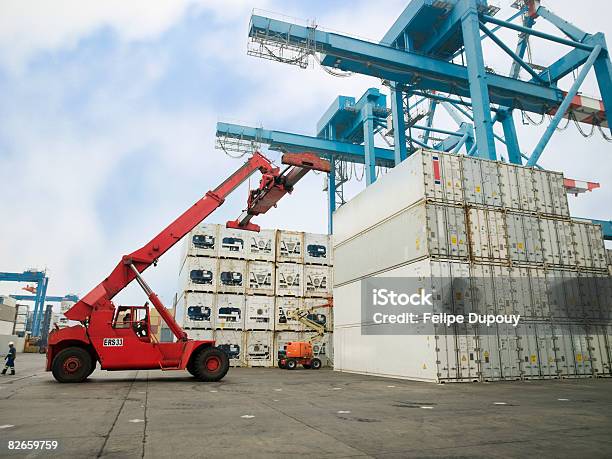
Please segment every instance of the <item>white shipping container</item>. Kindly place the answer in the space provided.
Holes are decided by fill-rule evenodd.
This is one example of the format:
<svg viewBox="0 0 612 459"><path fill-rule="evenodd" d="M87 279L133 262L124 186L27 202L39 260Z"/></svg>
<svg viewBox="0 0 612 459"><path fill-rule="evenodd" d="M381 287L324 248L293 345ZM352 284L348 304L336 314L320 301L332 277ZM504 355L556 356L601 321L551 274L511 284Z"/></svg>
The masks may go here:
<svg viewBox="0 0 612 459"><path fill-rule="evenodd" d="M587 328L587 340L591 356L591 362L593 369L594 375L599 376L608 376L612 375L612 364L606 338L606 331L605 326L599 325L592 325Z"/></svg>
<svg viewBox="0 0 612 459"><path fill-rule="evenodd" d="M572 223L576 252L577 266L585 268L606 270L607 266L607 256L601 226L591 223L574 220Z"/></svg>
<svg viewBox="0 0 612 459"><path fill-rule="evenodd" d="M26 305L16 305L17 315L27 315L29 311L29 307Z"/></svg>
<svg viewBox="0 0 612 459"><path fill-rule="evenodd" d="M499 350L501 370L503 379L508 380L517 380L521 378L521 365L517 333L516 328L508 324L500 324L498 327Z"/></svg>
<svg viewBox="0 0 612 459"><path fill-rule="evenodd" d="M177 320L181 320L179 310L183 313L182 322L184 327L191 329L207 329L214 328L215 295L212 293L185 292L180 300L184 303L181 308L177 308Z"/></svg>
<svg viewBox="0 0 612 459"><path fill-rule="evenodd" d="M245 336L242 331L228 330L216 330L214 336L215 336L216 346L222 350L228 355L231 367L232 366L238 367L246 365L245 350Z"/></svg>
<svg viewBox="0 0 612 459"><path fill-rule="evenodd" d="M503 212L491 209L473 208L469 208L467 212L470 244L472 259L478 261L508 261L507 237L506 224Z"/></svg>
<svg viewBox="0 0 612 459"><path fill-rule="evenodd" d="M303 307L309 310L309 318L315 322L325 327L326 331L333 331L333 308L328 305L326 299L312 298L305 298L303 301Z"/></svg>
<svg viewBox="0 0 612 459"><path fill-rule="evenodd" d="M272 330L274 325L275 305L275 298L272 296L246 296L246 304L245 329L250 330Z"/></svg>
<svg viewBox="0 0 612 459"><path fill-rule="evenodd" d="M250 231L227 228L225 226L221 226L219 230L220 245L219 248L218 256L224 258L246 259L247 249L247 245L250 235Z"/></svg>
<svg viewBox="0 0 612 459"><path fill-rule="evenodd" d="M288 317L288 312L303 308L303 299L294 297L276 297L275 302L275 330L286 331L302 331L303 327L300 322Z"/></svg>
<svg viewBox="0 0 612 459"><path fill-rule="evenodd" d="M215 224L211 224L201 223L189 233L183 247L183 259L188 256L200 256L217 257L219 253L219 225Z"/></svg>
<svg viewBox="0 0 612 459"><path fill-rule="evenodd" d="M533 168L519 167L517 169L518 180L520 188L520 210L527 212L537 212L537 207L536 196L533 177Z"/></svg>
<svg viewBox="0 0 612 459"><path fill-rule="evenodd" d="M217 291L220 293L232 293L243 294L246 292L247 278L246 268L248 263L244 260L230 259L219 259L219 275L217 283Z"/></svg>
<svg viewBox="0 0 612 459"><path fill-rule="evenodd" d="M276 296L294 296L299 297L303 296L304 290L304 274L303 265L292 263L278 263L276 269Z"/></svg>
<svg viewBox="0 0 612 459"><path fill-rule="evenodd" d="M449 155L437 152L419 150L368 187L334 212L334 226L333 243L335 247L355 235L359 234L418 202L425 200L452 202L459 204L463 202L463 194L461 181L460 160L457 155Z"/></svg>
<svg viewBox="0 0 612 459"><path fill-rule="evenodd" d="M500 182L500 187L502 194L502 204L504 208L516 210L534 210L532 209L522 209L521 204L521 185L524 185L519 182L519 174L518 172L519 166L507 163L499 163L498 166Z"/></svg>
<svg viewBox="0 0 612 459"><path fill-rule="evenodd" d="M60 312L63 314L73 307L76 303L72 301L69 301L65 300L60 302Z"/></svg>
<svg viewBox="0 0 612 459"><path fill-rule="evenodd" d="M332 259L331 236L324 234L304 233L304 243L305 247L304 256L304 263L309 264L324 265L328 266L332 264Z"/></svg>
<svg viewBox="0 0 612 459"><path fill-rule="evenodd" d="M461 163L463 178L463 185L465 200L466 203L486 206L501 207L502 203L502 194L500 184L500 180L497 162L484 160L467 156L461 156Z"/></svg>
<svg viewBox="0 0 612 459"><path fill-rule="evenodd" d="M246 358L248 366L272 366L274 349L273 342L273 332L267 331L251 331L245 332L246 336Z"/></svg>
<svg viewBox="0 0 612 459"><path fill-rule="evenodd" d="M245 295L227 294L216 294L216 302L214 322L216 329L226 329L243 330L245 321L244 315L245 311Z"/></svg>
<svg viewBox="0 0 612 459"><path fill-rule="evenodd" d="M276 230L263 229L258 232L248 232L246 239L247 240L246 251L246 258L250 260L275 261L276 253Z"/></svg>
<svg viewBox="0 0 612 459"><path fill-rule="evenodd" d="M187 257L182 267L180 275L180 290L187 291L215 292L217 287L218 275L218 260L213 258L201 257Z"/></svg>
<svg viewBox="0 0 612 459"><path fill-rule="evenodd" d="M275 265L273 262L265 261L247 261L247 280L246 290L247 294L255 294L274 295L275 289Z"/></svg>
<svg viewBox="0 0 612 459"><path fill-rule="evenodd" d="M186 330L187 334L190 339L199 340L214 340L214 330L189 329L191 330Z"/></svg>
<svg viewBox="0 0 612 459"><path fill-rule="evenodd" d="M340 285L397 266L429 256L444 258L467 259L469 254L467 231L464 209L460 207L421 202L400 212L372 227L356 232L360 225L361 215L344 210L342 223L336 223L346 235L352 235L334 247L334 285ZM349 207L355 211L359 211L359 207L350 207L352 201L342 207Z"/></svg>
<svg viewBox="0 0 612 459"><path fill-rule="evenodd" d="M283 230L277 230L277 253L276 260L279 262L285 262L302 263L304 260L304 233L300 232Z"/></svg>
<svg viewBox="0 0 612 459"><path fill-rule="evenodd" d="M327 298L332 296L332 287L333 283L332 278L332 268L327 266L308 265L304 265L303 269L304 273L304 296L306 297Z"/></svg>
<svg viewBox="0 0 612 459"><path fill-rule="evenodd" d="M508 235L508 243L510 254L510 259L516 263L543 264L542 243L538 219L536 216L507 212L506 215L506 224Z"/></svg>
<svg viewBox="0 0 612 459"><path fill-rule="evenodd" d="M569 216L569 211L566 191L564 185L563 174L556 172L532 169L532 174L534 181L534 189L536 197L536 208L539 213L546 215L550 215L566 217Z"/></svg>

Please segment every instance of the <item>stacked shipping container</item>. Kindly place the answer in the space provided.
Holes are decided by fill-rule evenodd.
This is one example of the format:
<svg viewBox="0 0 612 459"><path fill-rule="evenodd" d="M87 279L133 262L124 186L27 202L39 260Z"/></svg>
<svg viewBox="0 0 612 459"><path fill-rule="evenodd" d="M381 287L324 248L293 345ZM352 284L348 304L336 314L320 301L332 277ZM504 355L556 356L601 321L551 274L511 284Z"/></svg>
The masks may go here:
<svg viewBox="0 0 612 459"><path fill-rule="evenodd" d="M337 211L334 216L335 369L440 382L612 375L612 328L610 278L606 251L599 225L570 219L562 174L491 161L429 151L419 151ZM362 333L360 280L371 277L399 277L420 279L448 300L448 310L456 314L521 314L519 327L498 326L486 331L475 326L436 326L411 336L373 336ZM442 279L450 280L450 289L445 293Z"/></svg>
<svg viewBox="0 0 612 459"><path fill-rule="evenodd" d="M218 346L228 352L232 366L276 366L277 352L289 341L306 340L313 334L299 323L287 318L287 311L298 308L312 308L314 317L331 332L331 308L320 309L315 306L326 303L326 298L331 297L332 271L330 237L325 235L279 230L262 230L258 233L231 229L215 224L201 224L189 234L183 253L180 274L180 296L176 308L176 319L184 327L191 338L216 340ZM331 364L331 338L326 335L321 343L321 359Z"/></svg>

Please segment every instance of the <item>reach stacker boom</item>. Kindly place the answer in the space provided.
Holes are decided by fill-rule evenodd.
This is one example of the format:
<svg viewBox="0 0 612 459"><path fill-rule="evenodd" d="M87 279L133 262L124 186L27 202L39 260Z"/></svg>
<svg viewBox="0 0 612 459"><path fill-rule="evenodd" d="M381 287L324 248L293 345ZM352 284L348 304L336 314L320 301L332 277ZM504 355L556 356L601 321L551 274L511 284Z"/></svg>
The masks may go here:
<svg viewBox="0 0 612 459"><path fill-rule="evenodd" d="M250 192L248 206L241 218L227 224L232 227L258 231L259 227L249 222L251 218L272 208L311 169L329 172L329 163L310 153L283 155L283 163L289 165L282 171L257 151L232 175L214 190L210 191L143 247L123 257L111 274L74 305L65 315L68 319L82 324L52 331L49 336L46 367L59 382L82 382L93 372L98 362L103 370L186 370L201 381L218 381L224 377L229 367L229 359L225 352L215 346L215 340L191 340L178 324L141 275L149 266L157 264L160 257L222 204L227 196L259 169L262 175L259 188ZM135 279L176 338L175 342L158 342L150 332L149 306L116 306L111 300Z"/></svg>

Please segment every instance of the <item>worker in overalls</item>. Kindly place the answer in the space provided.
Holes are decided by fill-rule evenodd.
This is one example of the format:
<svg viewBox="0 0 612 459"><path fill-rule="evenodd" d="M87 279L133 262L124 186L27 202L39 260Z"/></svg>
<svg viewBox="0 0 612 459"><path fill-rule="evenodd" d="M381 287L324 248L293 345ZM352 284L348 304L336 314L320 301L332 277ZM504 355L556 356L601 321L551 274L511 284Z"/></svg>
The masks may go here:
<svg viewBox="0 0 612 459"><path fill-rule="evenodd" d="M9 347L9 351L5 357L6 363L5 367L2 372L2 375L5 375L8 369L11 368L11 375L15 375L15 370L14 363L16 356L16 350L13 342L8 343Z"/></svg>

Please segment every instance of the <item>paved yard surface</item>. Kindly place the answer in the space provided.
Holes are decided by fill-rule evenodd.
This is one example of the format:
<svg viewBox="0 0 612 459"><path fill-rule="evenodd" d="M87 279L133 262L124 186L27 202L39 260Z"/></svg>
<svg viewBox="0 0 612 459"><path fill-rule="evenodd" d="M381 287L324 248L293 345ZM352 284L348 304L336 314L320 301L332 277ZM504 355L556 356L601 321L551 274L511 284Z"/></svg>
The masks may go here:
<svg viewBox="0 0 612 459"><path fill-rule="evenodd" d="M19 355L17 362L18 375L0 377L0 457L144 457L148 458L191 457L365 457L612 457L612 380L571 380L539 382L437 385L338 373L328 370L231 369L227 377L220 383L199 383L184 373L149 371L110 373L97 370L88 382L76 385L57 384L49 373L41 371L45 359L39 355ZM8 451L8 440L44 440L58 440L59 447L56 453Z"/></svg>

